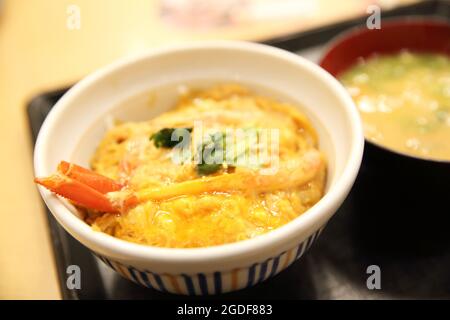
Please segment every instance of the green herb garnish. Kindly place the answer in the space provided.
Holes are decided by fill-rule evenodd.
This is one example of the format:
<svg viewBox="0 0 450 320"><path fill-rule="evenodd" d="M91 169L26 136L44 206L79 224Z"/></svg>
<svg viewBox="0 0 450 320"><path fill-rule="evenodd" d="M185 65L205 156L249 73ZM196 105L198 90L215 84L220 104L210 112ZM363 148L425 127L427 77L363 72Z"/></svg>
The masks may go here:
<svg viewBox="0 0 450 320"><path fill-rule="evenodd" d="M172 148L178 145L182 147L189 145L190 141L190 133L192 132L192 128L164 128L151 135L150 140L153 140L154 144L157 148ZM188 133L188 135L185 134Z"/></svg>
<svg viewBox="0 0 450 320"><path fill-rule="evenodd" d="M212 174L220 170L223 166L222 164L210 164L202 163L197 165L197 173L202 176Z"/></svg>
<svg viewBox="0 0 450 320"><path fill-rule="evenodd" d="M229 136L223 132L217 132L210 135L202 145L198 147L198 159L200 159L200 163L198 163L196 168L199 175L207 175L215 173L221 169L226 168L233 168L238 166L242 166L252 168L259 168L261 165L256 158L256 164L251 162L251 152L256 150L251 150L251 148L257 144L260 139L261 130L255 128L249 128L244 130L245 134L240 140L233 144L233 136ZM254 134L252 137L252 131Z"/></svg>
<svg viewBox="0 0 450 320"><path fill-rule="evenodd" d="M200 146L198 150L199 154L200 162L197 166L197 173L200 175L207 175L212 174L218 171L222 168L225 158L226 136L223 132L218 132L209 136L209 140L204 143Z"/></svg>

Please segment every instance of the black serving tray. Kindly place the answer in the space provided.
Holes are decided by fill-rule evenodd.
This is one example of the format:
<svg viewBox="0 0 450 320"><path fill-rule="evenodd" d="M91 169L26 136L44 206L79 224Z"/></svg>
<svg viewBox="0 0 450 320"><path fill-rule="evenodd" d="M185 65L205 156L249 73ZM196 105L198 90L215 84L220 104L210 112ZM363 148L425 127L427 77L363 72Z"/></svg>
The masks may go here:
<svg viewBox="0 0 450 320"><path fill-rule="evenodd" d="M441 218L427 221L427 213L414 210L414 202L401 195L382 198L382 190L390 181L385 181L367 161L370 151L366 149L361 170L350 195L325 229L322 235L305 256L280 274L252 288L217 296L212 296L207 299L398 299L421 298L430 299L439 298L450 299L450 234L447 230L450 222L450 207L442 208ZM48 220L62 295L64 299L175 299L186 298L141 287L123 278L103 264L61 227L47 210ZM266 43L299 53L312 60L317 60L323 50L323 45L341 31L365 23L365 17L281 38L271 40ZM40 128L50 110L67 89L44 93L33 99L27 107L32 136L35 141ZM396 9L382 14L382 18L413 15L434 16L450 20L450 1L427 1L422 3ZM68 265L79 265L82 273L81 290L69 290L66 285ZM368 277L367 268L371 265L378 265L381 271L381 290L368 290L366 282ZM383 210L383 206L388 209L395 201L395 214L390 210ZM374 205L374 201L382 202L384 206ZM440 190L429 190L430 194L436 192ZM195 296L188 299L204 299ZM378 191L381 197L376 197Z"/></svg>

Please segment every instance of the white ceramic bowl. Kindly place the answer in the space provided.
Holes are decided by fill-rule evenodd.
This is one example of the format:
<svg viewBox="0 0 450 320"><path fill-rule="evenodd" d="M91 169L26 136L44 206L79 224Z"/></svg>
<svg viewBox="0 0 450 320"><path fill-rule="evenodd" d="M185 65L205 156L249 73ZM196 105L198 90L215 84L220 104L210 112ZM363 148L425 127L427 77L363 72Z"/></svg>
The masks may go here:
<svg viewBox="0 0 450 320"><path fill-rule="evenodd" d="M328 157L328 182L325 196L309 210L289 223L271 232L252 239L230 244L205 248L177 249L152 247L127 242L93 230L77 216L77 211L69 203L40 187L42 197L58 222L72 235L112 268L131 280L146 286L169 292L196 295L226 292L254 285L278 273L300 257L311 245L346 197L357 175L363 153L363 135L359 114L346 90L330 75L318 66L296 55L268 46L245 42L215 41L157 49L142 55L121 60L94 73L78 83L64 95L51 111L41 128L35 148L35 176L46 176L54 172L59 161L64 159L86 166L106 129L105 119L110 115L126 120L144 120L167 110L177 98L176 90L179 85L204 86L216 82L238 82L269 95L281 96L298 104L311 119L319 134L321 148Z"/></svg>

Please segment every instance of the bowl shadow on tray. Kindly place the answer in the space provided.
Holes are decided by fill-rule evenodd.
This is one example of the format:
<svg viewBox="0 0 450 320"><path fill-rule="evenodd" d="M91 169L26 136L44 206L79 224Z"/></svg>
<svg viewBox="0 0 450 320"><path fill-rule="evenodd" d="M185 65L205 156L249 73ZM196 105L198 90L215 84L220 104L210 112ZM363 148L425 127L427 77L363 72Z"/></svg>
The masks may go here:
<svg viewBox="0 0 450 320"><path fill-rule="evenodd" d="M387 153L372 145L368 145L365 151L363 165L350 195L328 229L333 235L334 242L327 243L324 247L328 266L334 265L334 271L341 274L364 294L376 298L378 293L368 290L366 284L367 277L366 268L370 265L379 265L382 276L382 297L403 298L450 298L450 275L447 270L450 263L450 219L448 202L449 180L444 165L436 167L434 163L426 163Z"/></svg>
<svg viewBox="0 0 450 320"><path fill-rule="evenodd" d="M410 258L421 256L432 256L448 249L450 242L450 234L449 230L450 220L449 200L450 192L450 164L428 162L390 153L367 143L363 164L352 194L353 211L355 215L353 220L358 239L365 245L365 251L375 253L382 253L386 256Z"/></svg>

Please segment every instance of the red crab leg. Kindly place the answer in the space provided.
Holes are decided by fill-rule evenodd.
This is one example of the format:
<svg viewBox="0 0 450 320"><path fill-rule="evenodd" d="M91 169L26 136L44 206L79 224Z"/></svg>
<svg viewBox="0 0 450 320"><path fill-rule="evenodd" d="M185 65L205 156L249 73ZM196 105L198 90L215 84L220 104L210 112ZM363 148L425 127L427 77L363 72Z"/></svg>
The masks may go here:
<svg viewBox="0 0 450 320"><path fill-rule="evenodd" d="M105 195L92 188L91 187L71 178L59 174L55 174L45 178L35 178L35 182L43 186L49 190L84 207L104 212L115 213L119 211L113 206Z"/></svg>
<svg viewBox="0 0 450 320"><path fill-rule="evenodd" d="M82 167L75 164L69 163L65 161L61 161L58 167L58 172L63 175L78 181L104 194L109 192L121 190L123 186L115 181L109 178L99 174L91 170Z"/></svg>
<svg viewBox="0 0 450 320"><path fill-rule="evenodd" d="M120 211L112 205L106 195L109 192L118 191L122 189L122 185L111 179L84 168L77 165L62 161L58 167L58 173L45 178L36 178L35 182L43 186L49 190L72 201L81 206L92 209L104 212L116 213Z"/></svg>

